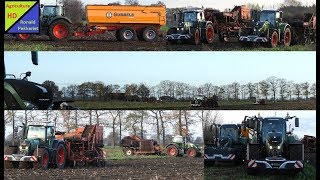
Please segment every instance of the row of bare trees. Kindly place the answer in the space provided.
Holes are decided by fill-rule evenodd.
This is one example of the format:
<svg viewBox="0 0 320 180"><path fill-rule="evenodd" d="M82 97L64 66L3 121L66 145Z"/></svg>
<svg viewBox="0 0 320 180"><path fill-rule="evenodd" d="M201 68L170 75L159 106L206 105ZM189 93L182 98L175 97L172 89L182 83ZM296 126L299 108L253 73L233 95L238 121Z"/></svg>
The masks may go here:
<svg viewBox="0 0 320 180"><path fill-rule="evenodd" d="M272 76L259 82L249 82L245 84L240 84L239 82L235 82L225 85L216 85L209 82L199 86L194 86L186 83L167 80L162 81L158 84L154 86L149 86L143 83L137 84L134 83L121 86L117 84L113 84L105 85L102 81L92 82L85 82L79 85L70 85L61 89L52 81L47 81L43 82L43 85L49 88L53 92L55 97L71 98L85 100L107 100L109 95L113 93L123 93L127 96L131 96L136 95L140 97L153 97L158 98L162 96L169 96L176 99L187 100L198 94L202 94L209 97L214 95L218 96L220 100L244 100L251 99L254 97L267 99L275 101L277 100L281 101L288 100L299 100L303 99L307 100L311 97L315 99L316 97L316 83L304 82L297 83L291 80L287 80L283 78L279 78Z"/></svg>
<svg viewBox="0 0 320 180"><path fill-rule="evenodd" d="M57 130L62 131L69 132L75 128L93 124L99 124L108 129L110 133L107 135L106 144L114 147L114 146L119 145L120 139L123 138L125 133L132 135L137 135L143 138L151 137L151 138L156 140L164 146L170 142L173 135L189 136L192 141L197 144L202 144L202 132L195 132L194 127L200 126L198 129L201 129L201 122L203 124L205 118L203 114L206 111L193 112L185 110L174 110L170 111L160 110L138 110L134 111L116 110L78 110L70 111L66 110L56 111L51 111L47 110L43 111L32 111L28 110L16 111L9 110L4 112L5 122L5 126L8 132L15 132L14 129L23 123L27 125L29 124L45 122L51 121L57 128ZM17 135L12 134L6 139L10 141L16 140Z"/></svg>

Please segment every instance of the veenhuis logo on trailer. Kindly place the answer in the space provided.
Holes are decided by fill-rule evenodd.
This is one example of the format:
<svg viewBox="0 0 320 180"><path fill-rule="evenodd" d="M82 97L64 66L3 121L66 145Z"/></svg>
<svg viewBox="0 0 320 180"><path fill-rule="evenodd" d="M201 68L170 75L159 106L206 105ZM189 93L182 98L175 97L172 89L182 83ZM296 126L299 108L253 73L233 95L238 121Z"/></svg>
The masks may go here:
<svg viewBox="0 0 320 180"><path fill-rule="evenodd" d="M17 1L7 0L9 1L5 1L5 32L7 33L11 33L32 34L38 34L39 32L39 15L40 11L39 0L27 1Z"/></svg>
<svg viewBox="0 0 320 180"><path fill-rule="evenodd" d="M115 16L121 16L134 17L134 14L132 13L120 13L116 12L112 14L112 12L107 12L106 15L107 18L111 18L113 16L117 17Z"/></svg>

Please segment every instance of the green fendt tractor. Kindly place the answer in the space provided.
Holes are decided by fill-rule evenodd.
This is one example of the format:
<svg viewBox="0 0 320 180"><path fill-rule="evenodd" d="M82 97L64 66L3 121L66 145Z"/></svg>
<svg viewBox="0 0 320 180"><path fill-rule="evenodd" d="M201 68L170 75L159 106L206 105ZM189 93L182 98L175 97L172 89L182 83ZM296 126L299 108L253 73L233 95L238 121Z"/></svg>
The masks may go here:
<svg viewBox="0 0 320 180"><path fill-rule="evenodd" d="M175 14L174 15L174 19L179 24L175 27L171 27L167 32L166 39L168 44L174 44L178 42L179 41L183 43L185 42L189 42L193 44L198 45L201 41L205 42L209 44L213 43L214 37L214 28L212 22L210 21L205 20L204 10L200 9L188 9Z"/></svg>
<svg viewBox="0 0 320 180"><path fill-rule="evenodd" d="M287 122L295 117L295 127L299 127L299 119L294 116L290 117L288 114L285 118L277 117L268 117L264 118L260 117L249 117L244 121L249 128L253 128L256 132L251 141L247 147L247 170L248 174L254 174L260 171L264 172L268 170L288 171L292 173L297 173L303 171L304 161L304 147L302 143L298 141L292 133L293 130L287 131ZM289 127L290 130L290 124Z"/></svg>
<svg viewBox="0 0 320 180"><path fill-rule="evenodd" d="M166 152L169 156L173 157L182 156L186 153L188 157L192 158L201 156L201 149L196 145L192 143L187 140L188 137L187 136L183 136L177 135L178 136L174 136L172 142L167 145L166 148Z"/></svg>
<svg viewBox="0 0 320 180"><path fill-rule="evenodd" d="M243 44L246 45L249 43L259 43L263 44L268 45L273 48L277 46L278 44L282 44L285 46L290 46L292 40L292 36L291 27L288 23L282 21L283 16L283 12L282 11L272 10L262 10L260 13L260 17L258 21L254 23L251 27L248 27L242 30L240 33L239 41Z"/></svg>
<svg viewBox="0 0 320 180"><path fill-rule="evenodd" d="M249 138L241 136L241 125L232 124L228 124L218 125L214 124L210 126L210 135L213 135L213 141L205 144L204 153L204 161L205 165L214 165L216 161L227 161L241 163L245 160L246 154L246 150L248 139Z"/></svg>
<svg viewBox="0 0 320 180"><path fill-rule="evenodd" d="M31 75L30 71L20 74L25 76L19 79L13 74L6 74L5 63L4 61L4 109L15 110L29 110L33 109L44 110L52 109L50 110L63 109L77 109L67 104L67 102L67 101L59 100L53 100L53 93L47 88L40 84L33 82L27 80ZM31 52L32 56L32 61L34 65L38 65L38 56L37 52ZM68 101L68 102L72 102L73 101Z"/></svg>
<svg viewBox="0 0 320 180"><path fill-rule="evenodd" d="M66 17L65 16L65 11L63 5L55 4L57 5L45 5L41 4L40 9L41 10L40 15L40 35L45 35L49 36L51 40L61 41L62 40L68 40L72 35L72 23L70 19ZM32 38L33 34L17 34L16 37L20 40L29 40Z"/></svg>
<svg viewBox="0 0 320 180"><path fill-rule="evenodd" d="M32 166L36 169L47 169L50 164L58 168L65 168L67 154L65 145L63 140L55 138L55 131L53 126L45 125L31 125L25 126L24 124L23 129L23 136L20 141L19 146L17 145L9 146L5 147L4 156L4 165L6 169L11 168L16 168L20 167L27 168L31 168Z"/></svg>

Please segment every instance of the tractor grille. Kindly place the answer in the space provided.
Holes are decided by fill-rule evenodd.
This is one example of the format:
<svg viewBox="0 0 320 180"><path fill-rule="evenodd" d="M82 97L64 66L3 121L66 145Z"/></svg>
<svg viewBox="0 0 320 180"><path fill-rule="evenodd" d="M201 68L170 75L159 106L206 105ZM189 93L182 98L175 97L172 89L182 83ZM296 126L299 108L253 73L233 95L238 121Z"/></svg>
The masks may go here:
<svg viewBox="0 0 320 180"><path fill-rule="evenodd" d="M144 140L140 142L140 145L141 151L152 151L153 150L152 141L150 140Z"/></svg>

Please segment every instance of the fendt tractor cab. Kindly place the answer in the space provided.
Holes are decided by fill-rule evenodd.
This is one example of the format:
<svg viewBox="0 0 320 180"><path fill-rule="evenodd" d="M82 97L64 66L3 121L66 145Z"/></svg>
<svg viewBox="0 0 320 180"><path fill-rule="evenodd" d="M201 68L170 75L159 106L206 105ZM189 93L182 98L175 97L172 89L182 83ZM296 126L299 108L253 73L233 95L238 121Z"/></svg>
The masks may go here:
<svg viewBox="0 0 320 180"><path fill-rule="evenodd" d="M65 10L63 5L59 4L50 5L48 4L41 4L40 7L40 35L45 35L49 36L51 40L65 40L69 39L72 35L72 26L71 28L72 23L70 19L65 16ZM32 38L32 34L17 34L16 37L20 40L28 40Z"/></svg>
<svg viewBox="0 0 320 180"><path fill-rule="evenodd" d="M295 120L295 127L299 127L299 118L287 115L287 116L283 118L279 117L269 117L263 118L258 116L250 117L246 117L245 123L247 127L255 129L256 132L251 141L248 145L247 150L247 169L249 174L253 174L259 171L268 170L281 170L286 171L299 172L303 170L304 162L304 148L302 143L298 141L292 133L292 129L287 131L287 121L288 121L294 118ZM291 127L289 124L289 130Z"/></svg>
<svg viewBox="0 0 320 180"><path fill-rule="evenodd" d="M214 29L211 21L209 21L205 20L204 12L203 9L194 8L192 9L187 9L174 14L174 20L179 24L175 27L171 27L167 32L166 38L167 42L173 44L179 42L177 41L186 42L190 42L196 45L197 45L202 41L203 41L210 44L213 43L214 33Z"/></svg>
<svg viewBox="0 0 320 180"><path fill-rule="evenodd" d="M196 145L192 143L188 140L188 136L184 136L176 135L175 137L174 135L172 142L167 145L166 147L166 151L169 156L173 157L182 156L186 153L188 157L192 158L201 156L201 149Z"/></svg>
<svg viewBox="0 0 320 180"><path fill-rule="evenodd" d="M14 168L23 167L27 168L32 166L36 169L47 169L50 164L63 169L66 163L66 158L67 154L65 145L63 140L55 138L55 130L54 126L48 125L31 125L25 126L23 123L23 134L21 139L19 145L9 146L5 148L4 156L5 168Z"/></svg>
<svg viewBox="0 0 320 180"><path fill-rule="evenodd" d="M15 75L11 74L6 74L5 63L4 61L4 109L15 110L29 110L33 109L44 110L52 109L50 110L61 109L76 109L65 102L67 101L53 101L53 93L47 88L40 84L33 82L27 80L31 75L30 71L21 74L18 80ZM38 65L38 56L37 52L31 52L32 59L33 65ZM21 78L22 74L25 77Z"/></svg>
<svg viewBox="0 0 320 180"><path fill-rule="evenodd" d="M259 21L255 22L252 26L241 32L241 36L239 37L239 41L245 43L249 42L258 43L269 44L270 47L275 47L279 44L281 43L285 46L290 46L291 42L291 27L289 24L282 21L283 17L283 13L282 11L274 10L262 10L260 13Z"/></svg>
<svg viewBox="0 0 320 180"><path fill-rule="evenodd" d="M248 137L242 136L241 132L241 125L231 124L224 124L220 125L214 124L210 126L210 131L213 136L213 141L209 144L205 144L204 155L204 163L207 165L214 165L216 161L235 161L241 164L245 160L246 152L246 146L248 141Z"/></svg>

